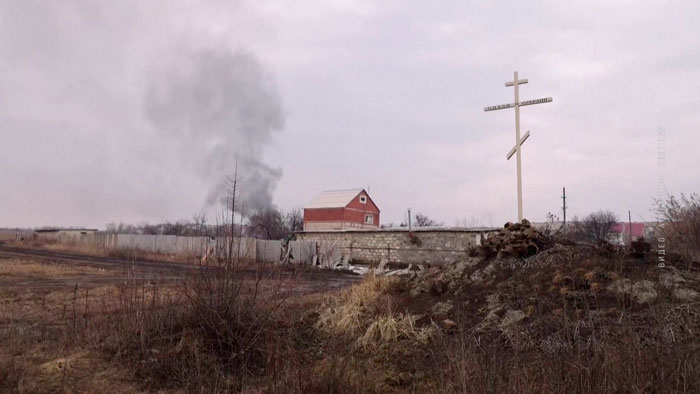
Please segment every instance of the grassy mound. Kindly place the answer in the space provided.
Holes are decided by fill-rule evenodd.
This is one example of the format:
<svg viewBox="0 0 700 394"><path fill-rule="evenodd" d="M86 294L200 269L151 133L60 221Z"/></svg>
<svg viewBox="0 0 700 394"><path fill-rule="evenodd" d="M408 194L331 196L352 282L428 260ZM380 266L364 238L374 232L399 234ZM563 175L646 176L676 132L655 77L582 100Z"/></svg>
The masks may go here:
<svg viewBox="0 0 700 394"><path fill-rule="evenodd" d="M385 392L417 391L450 392L594 392L598 393L700 391L700 342L700 275L680 267L658 268L650 259L632 257L589 246L555 245L529 258L496 258L472 257L448 266L430 268L424 275L411 280L373 277L331 300L321 312L318 327L331 336L345 338L346 350L383 372L365 376L366 387Z"/></svg>

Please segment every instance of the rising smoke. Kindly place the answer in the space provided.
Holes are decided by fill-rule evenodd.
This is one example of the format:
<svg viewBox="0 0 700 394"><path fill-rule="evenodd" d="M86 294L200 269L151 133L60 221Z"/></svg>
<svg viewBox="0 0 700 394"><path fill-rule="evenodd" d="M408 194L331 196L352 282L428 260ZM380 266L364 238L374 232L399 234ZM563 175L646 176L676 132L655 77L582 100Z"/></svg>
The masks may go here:
<svg viewBox="0 0 700 394"><path fill-rule="evenodd" d="M273 208L272 194L282 174L281 169L272 168L261 160L266 147L272 142L273 134L283 128L284 120L279 94L272 78L264 72L254 56L248 51L200 51L191 57L191 63L169 73L165 77L156 80L148 90L145 101L145 109L147 117L161 135L161 139L188 163L211 185L206 197L206 205L211 206L227 194L227 177L232 177L237 165L240 195L246 206L255 210Z"/></svg>

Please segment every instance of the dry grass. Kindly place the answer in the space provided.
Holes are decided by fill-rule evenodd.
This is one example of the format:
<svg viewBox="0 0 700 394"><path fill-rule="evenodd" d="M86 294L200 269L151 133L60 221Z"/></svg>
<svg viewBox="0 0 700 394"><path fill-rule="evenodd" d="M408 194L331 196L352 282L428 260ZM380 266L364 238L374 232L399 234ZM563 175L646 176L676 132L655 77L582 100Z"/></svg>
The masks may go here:
<svg viewBox="0 0 700 394"><path fill-rule="evenodd" d="M0 336L2 343L0 350L0 392L17 393L91 392L112 391L130 393L139 391L127 380L127 369L109 363L97 352L84 348L84 344L76 340L76 333L92 320L95 314L104 313L100 306L102 300L115 294L115 287L101 287L87 290L73 289L0 288Z"/></svg>
<svg viewBox="0 0 700 394"><path fill-rule="evenodd" d="M185 263L191 263L199 260L200 256L162 253L158 253L132 248L110 248L74 243L61 243L48 239L29 239L22 241L8 241L7 244L23 247L28 247L56 252L80 254L84 255L102 257L114 258L130 260L163 261Z"/></svg>
<svg viewBox="0 0 700 394"><path fill-rule="evenodd" d="M20 277L43 278L52 278L81 275L104 275L110 271L103 269L84 266L68 265L58 263L42 262L34 260L14 258L0 260L0 278L5 277Z"/></svg>
<svg viewBox="0 0 700 394"><path fill-rule="evenodd" d="M370 319L379 315L390 299L388 296L401 280L395 277L377 276L369 275L361 283L346 290L338 297L332 298L320 313L317 326L334 335L356 335L361 333L367 328Z"/></svg>
<svg viewBox="0 0 700 394"><path fill-rule="evenodd" d="M565 253L565 258L553 256L547 265L533 264L521 269L507 264L488 271L478 283L465 281L469 273L454 278L464 291L440 292L411 292L417 283L393 277L369 276L356 285L332 294L313 294L286 298L285 292L296 285L278 277L279 271L262 269L254 279L241 277L235 267L223 265L221 271L205 271L171 287L129 280L118 286L70 289L0 288L0 336L11 339L0 351L0 392L64 392L97 391L134 392L357 393L431 392L436 393L627 393L698 392L700 388L700 350L697 333L700 329L700 300L679 302L671 288L656 287L657 298L639 304L631 296L613 292L609 285L618 280L655 280L660 272L639 262ZM15 277L27 276L18 267L24 267L35 276L61 274L55 267L40 268L22 260L9 269ZM690 290L697 289L697 273L679 272L672 281ZM431 320L438 309L456 325L441 330ZM437 304L450 304L451 308L433 308ZM491 316L494 324L479 325Z"/></svg>
<svg viewBox="0 0 700 394"><path fill-rule="evenodd" d="M67 244L51 242L46 242L33 246L48 250L59 252L72 253L95 256L133 260L162 261L188 263L199 260L195 256L171 254L150 252L138 249L120 248L107 248L90 245L72 244Z"/></svg>
<svg viewBox="0 0 700 394"><path fill-rule="evenodd" d="M307 345L314 342L314 316L297 322L299 311L314 309L301 297L285 301L283 292L294 288L294 281L277 278L281 271L261 269L254 278L240 276L234 267L219 267L225 271L203 271L183 282L167 286L150 284L128 273L124 282L116 286L82 287L36 287L24 288L19 285L0 289L0 336L8 339L0 350L0 392L137 392L141 390L169 392L237 392L244 389L271 392L289 392L289 384L277 385L264 376L277 376L289 383L293 381L296 392L325 392L323 382L300 379L292 372L312 357ZM30 278L36 283L59 276L71 278L77 274L93 274L94 270L23 260L1 260L7 281ZM320 296L312 295L308 297L315 306ZM332 368L321 374L336 374ZM290 338L301 342L290 345Z"/></svg>
<svg viewBox="0 0 700 394"><path fill-rule="evenodd" d="M364 335L357 340L359 344L366 347L377 346L387 343L396 342L401 339L412 341L425 345L433 338L436 332L436 326L417 327L415 316L407 313L403 314L377 316L369 325Z"/></svg>
<svg viewBox="0 0 700 394"><path fill-rule="evenodd" d="M278 337L276 317L281 313L284 298L280 297L287 281L277 277L279 271L261 266L256 278L247 278L239 274L238 267L222 261L215 271L204 268L177 284L178 294L164 294L157 287L121 286L115 301L117 313L104 316L93 324L93 329L85 334L86 341L111 359L124 365L139 366L132 369L133 377L145 390L179 390L214 393L237 392L251 385L272 368L270 364L288 339Z"/></svg>
<svg viewBox="0 0 700 394"><path fill-rule="evenodd" d="M639 333L632 323L623 321L620 328L606 334L604 328L596 333L600 336L593 342L562 336L557 351L514 351L513 347L492 337L464 332L456 336L443 338L442 350L437 357L440 392L447 393L630 393L685 393L696 392L700 386L700 356L697 345L691 342L671 343Z"/></svg>
<svg viewBox="0 0 700 394"><path fill-rule="evenodd" d="M129 393L141 392L130 379L129 368L114 364L85 340L103 317L120 313L115 301L121 291L119 286L112 285L102 286L90 281L91 277L103 278L105 274L128 274L118 270L112 271L96 268L29 259L0 259L0 280L4 283L0 288L0 336L2 343L0 350L0 392L17 393L96 392L111 391ZM84 285L71 285L73 280L80 280ZM172 293L172 289L161 288L161 292ZM142 282L143 289L150 286Z"/></svg>

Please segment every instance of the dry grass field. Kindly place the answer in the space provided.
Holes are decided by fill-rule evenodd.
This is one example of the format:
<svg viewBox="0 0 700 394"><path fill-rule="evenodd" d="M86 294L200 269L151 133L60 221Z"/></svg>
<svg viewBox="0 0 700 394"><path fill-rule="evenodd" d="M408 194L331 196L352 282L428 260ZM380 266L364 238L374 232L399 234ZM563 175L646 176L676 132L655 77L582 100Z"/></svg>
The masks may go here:
<svg viewBox="0 0 700 394"><path fill-rule="evenodd" d="M63 392L262 393L392 393L415 392L440 393L688 393L700 391L700 275L692 263L658 269L650 258L629 256L590 246L556 245L527 259L472 257L448 266L435 267L415 278L369 276L355 284L329 287L323 283L333 277L317 279L263 265L253 276L225 263L216 270L193 271L177 280L160 280L157 274L19 257L0 258L0 334L4 345L0 350L0 392L35 393Z"/></svg>
<svg viewBox="0 0 700 394"><path fill-rule="evenodd" d="M110 363L85 344L78 335L78 322L86 322L94 315L110 310L103 302L117 293L115 285L92 285L88 279L113 275L106 270L26 259L10 258L0 260L0 335L3 345L0 349L0 392L42 393L59 392L140 392L129 382L127 369ZM83 280L84 285L79 287L65 285L65 281Z"/></svg>
<svg viewBox="0 0 700 394"><path fill-rule="evenodd" d="M136 269L85 262L59 259L5 256L0 256L0 392L35 393L78 392L188 392L231 391L232 386L241 387L241 382L216 382L217 375L226 375L208 355L199 350L201 335L213 334L209 330L219 330L218 323L203 319L224 319L227 308L238 319L243 318L262 332L272 330L271 311L288 313L282 305L299 305L353 281L326 275L299 278L302 273L281 271L275 268L251 274L247 264L238 266L222 279L220 274L193 275L189 273L173 276L171 269L157 270L157 261L147 269ZM259 354L256 331L251 331L249 354ZM223 331L215 331L212 341L215 345L231 327L224 325ZM177 344L167 330L180 330ZM211 368L212 375L195 372L200 367ZM198 326L207 323L213 324L198 334ZM218 353L227 355L233 344L229 344ZM213 312L216 316L206 315L210 308L223 308Z"/></svg>
<svg viewBox="0 0 700 394"><path fill-rule="evenodd" d="M110 258L129 259L133 259L145 261L161 261L185 263L190 264L198 260L197 256L192 256L149 252L137 249L128 249L108 248L91 245L65 243L61 243L45 239L28 239L30 240L17 241L13 240L4 242L8 245L22 247L30 247L34 249L57 252L73 253Z"/></svg>
<svg viewBox="0 0 700 394"><path fill-rule="evenodd" d="M3 259L3 263L0 267L0 277L13 281L23 277L38 278L54 278L69 277L79 275L103 275L108 272L103 269L97 269L89 267L79 266L70 266L63 264L54 264L17 258Z"/></svg>

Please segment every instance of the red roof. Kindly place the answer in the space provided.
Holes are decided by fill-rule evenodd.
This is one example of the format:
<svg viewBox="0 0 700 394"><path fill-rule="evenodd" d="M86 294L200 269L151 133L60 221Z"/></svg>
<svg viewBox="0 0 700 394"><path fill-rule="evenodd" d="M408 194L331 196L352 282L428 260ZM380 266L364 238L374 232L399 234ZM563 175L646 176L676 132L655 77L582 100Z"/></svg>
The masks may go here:
<svg viewBox="0 0 700 394"><path fill-rule="evenodd" d="M632 222L631 225L631 231L632 229L631 235L637 237L644 237L644 231L645 223L636 223ZM612 231L616 233L629 234L630 232L630 223L616 223L613 228Z"/></svg>

